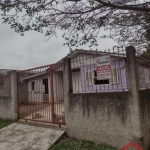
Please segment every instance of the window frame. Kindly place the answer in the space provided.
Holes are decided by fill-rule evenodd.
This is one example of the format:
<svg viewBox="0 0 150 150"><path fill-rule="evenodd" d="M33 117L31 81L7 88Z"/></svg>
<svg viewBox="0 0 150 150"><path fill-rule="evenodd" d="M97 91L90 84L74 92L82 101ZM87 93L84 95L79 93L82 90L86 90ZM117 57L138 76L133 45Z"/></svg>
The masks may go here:
<svg viewBox="0 0 150 150"><path fill-rule="evenodd" d="M111 67L111 71L112 73L112 68L116 68L117 75L116 73L117 77L117 82L113 82L113 80L111 83L111 79L106 79L104 80L109 80L109 84L95 84L94 79L98 77L94 77L96 76L94 75L93 79L92 83L93 82L92 84L87 84L86 78L87 72L93 71L92 72L96 71L96 69L87 70L85 74L85 79L86 85L100 86L109 85L115 84L119 84L119 78L118 67Z"/></svg>
<svg viewBox="0 0 150 150"><path fill-rule="evenodd" d="M113 74L112 77L112 82L110 81L111 86L113 84L119 84L119 78L118 67L113 67L111 67L111 72L112 74L112 68L114 69L115 68L116 68L117 75L116 73L117 77L117 82L114 82L113 78ZM109 80L111 80L110 78Z"/></svg>
<svg viewBox="0 0 150 150"><path fill-rule="evenodd" d="M86 85L94 85L94 80L93 73L94 69L90 70L87 70L85 74L85 79ZM87 76L86 78L88 72L88 80L89 78L89 72L92 72L92 82L93 83L89 84L89 79L87 84Z"/></svg>

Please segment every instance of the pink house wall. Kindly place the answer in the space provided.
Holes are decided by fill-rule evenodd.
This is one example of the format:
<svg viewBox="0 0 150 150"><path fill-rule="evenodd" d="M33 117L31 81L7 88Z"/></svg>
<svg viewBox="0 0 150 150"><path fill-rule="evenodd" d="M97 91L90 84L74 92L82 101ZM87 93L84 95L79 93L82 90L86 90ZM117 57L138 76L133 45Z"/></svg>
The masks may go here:
<svg viewBox="0 0 150 150"><path fill-rule="evenodd" d="M96 64L89 65L85 65L80 68L81 76L82 92L82 93L103 92L113 92L126 91L127 89L126 79L125 68L125 62L124 58L120 58L122 59L115 60L111 60L110 65L111 63L111 67L117 67L118 69L118 77L119 83L115 84L99 85L86 85L85 76L86 72L89 70L97 69L96 68Z"/></svg>

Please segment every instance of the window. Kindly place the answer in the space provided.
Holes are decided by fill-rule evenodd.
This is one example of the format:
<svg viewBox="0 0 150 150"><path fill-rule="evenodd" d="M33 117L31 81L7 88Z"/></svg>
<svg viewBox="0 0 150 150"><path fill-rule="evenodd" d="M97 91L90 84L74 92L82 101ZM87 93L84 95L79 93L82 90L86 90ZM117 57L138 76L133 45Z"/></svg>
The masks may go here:
<svg viewBox="0 0 150 150"><path fill-rule="evenodd" d="M98 80L96 77L94 80L94 85L99 85L110 84L110 83L109 79L103 80Z"/></svg>
<svg viewBox="0 0 150 150"><path fill-rule="evenodd" d="M35 88L35 82L33 82L31 83L32 89L33 92Z"/></svg>
<svg viewBox="0 0 150 150"><path fill-rule="evenodd" d="M72 72L72 82L73 90L74 94L76 91L78 93L82 91L81 78L81 73L79 72Z"/></svg>
<svg viewBox="0 0 150 150"><path fill-rule="evenodd" d="M145 77L145 81L146 83L150 83L150 70L146 68L144 69Z"/></svg>
<svg viewBox="0 0 150 150"><path fill-rule="evenodd" d="M93 85L94 81L94 78L95 70L90 70L86 72L86 78L85 76L86 80L86 85Z"/></svg>
<svg viewBox="0 0 150 150"><path fill-rule="evenodd" d="M118 76L118 71L117 67L112 67L111 70L112 75L112 79L110 79L110 83L112 84L119 83Z"/></svg>
<svg viewBox="0 0 150 150"><path fill-rule="evenodd" d="M44 78L46 79L43 79L44 90L44 94L49 94L48 83L48 78Z"/></svg>
<svg viewBox="0 0 150 150"><path fill-rule="evenodd" d="M108 79L102 80L97 79L97 74L96 70L91 70L87 71L85 77L86 81L86 85L99 85L110 84L114 84L119 83L118 76L118 71L117 67L112 67L111 70L112 75L112 79Z"/></svg>
<svg viewBox="0 0 150 150"><path fill-rule="evenodd" d="M109 81L109 79L102 80L98 80L97 77L97 73L95 69L94 71L94 85L99 85L106 84L110 84Z"/></svg>

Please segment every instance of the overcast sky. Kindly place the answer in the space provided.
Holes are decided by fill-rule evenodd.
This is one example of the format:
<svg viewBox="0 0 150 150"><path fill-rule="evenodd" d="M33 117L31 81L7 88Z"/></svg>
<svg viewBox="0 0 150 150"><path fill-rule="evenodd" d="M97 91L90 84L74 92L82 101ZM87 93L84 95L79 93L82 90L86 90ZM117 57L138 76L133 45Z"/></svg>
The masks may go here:
<svg viewBox="0 0 150 150"><path fill-rule="evenodd" d="M58 32L57 38L53 37L49 41L45 42L44 34L43 34L33 31L26 33L25 32L25 36L20 36L20 34L13 32L15 31L9 27L11 26L4 24L2 24L2 20L0 17L0 69L26 69L30 68L49 64L54 63L58 61L69 53L69 49L67 46L63 46L64 41L65 42L63 38L61 37L62 33ZM107 39L103 39L98 42L99 46L98 47L99 50L105 50L109 48L112 48L115 44L116 43L112 40ZM86 46L82 47L79 48L86 49L90 49ZM103 33L103 32L104 31L100 32Z"/></svg>

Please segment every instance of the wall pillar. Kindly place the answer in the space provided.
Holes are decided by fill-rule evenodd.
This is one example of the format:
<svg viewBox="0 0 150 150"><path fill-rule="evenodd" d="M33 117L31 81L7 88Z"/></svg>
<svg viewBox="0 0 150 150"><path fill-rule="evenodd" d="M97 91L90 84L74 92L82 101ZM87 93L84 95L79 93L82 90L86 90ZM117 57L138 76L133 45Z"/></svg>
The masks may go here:
<svg viewBox="0 0 150 150"><path fill-rule="evenodd" d="M131 122L133 130L131 131L133 135L133 136L138 143L138 144L142 145L141 136L141 117L140 102L139 91L139 87L138 72L137 67L136 54L135 56L136 51L134 47L132 46L130 46L126 48L126 64L127 80L127 84L129 92L130 108Z"/></svg>
<svg viewBox="0 0 150 150"><path fill-rule="evenodd" d="M69 93L72 93L72 81L71 66L71 62L70 58L67 57L63 59L63 73L64 89L64 101L65 113L65 117L66 125L67 127L67 121L68 123L67 119L69 118Z"/></svg>
<svg viewBox="0 0 150 150"><path fill-rule="evenodd" d="M11 119L16 120L18 119L18 107L17 92L17 72L14 70L12 70L11 73L11 112L12 116L11 114Z"/></svg>

